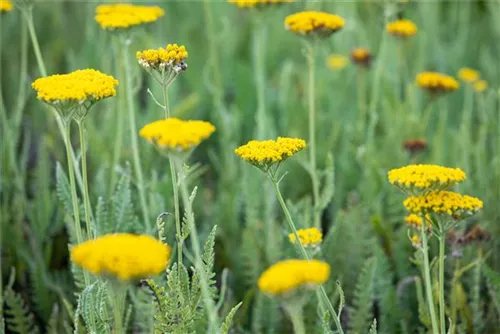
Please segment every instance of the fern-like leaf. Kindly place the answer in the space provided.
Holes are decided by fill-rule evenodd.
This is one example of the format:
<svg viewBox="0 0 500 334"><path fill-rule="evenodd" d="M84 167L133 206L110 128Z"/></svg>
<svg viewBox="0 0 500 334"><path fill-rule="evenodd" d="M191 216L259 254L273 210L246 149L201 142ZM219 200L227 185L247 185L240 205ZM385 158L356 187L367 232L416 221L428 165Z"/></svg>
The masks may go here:
<svg viewBox="0 0 500 334"><path fill-rule="evenodd" d="M9 285L6 290L4 294L4 300L7 307L5 310L7 327L8 330L13 333L24 334L34 334L39 333L39 328L36 326L33 313L29 309L29 308L23 299L21 295L13 291Z"/></svg>
<svg viewBox="0 0 500 334"><path fill-rule="evenodd" d="M500 317L500 273L497 272L493 270L493 269L486 265L484 265L483 270L483 272L486 278L487 282L488 289L492 300L499 315Z"/></svg>
<svg viewBox="0 0 500 334"><path fill-rule="evenodd" d="M376 267L376 262L375 258L370 258L365 263L358 280L354 294L354 298L349 327L351 333L358 334L365 333L369 326L371 319L373 319L372 308L374 297L374 283Z"/></svg>
<svg viewBox="0 0 500 334"><path fill-rule="evenodd" d="M222 325L221 329L221 333L226 334L228 334L233 319L236 313L243 303L244 302L241 302L239 303L231 309Z"/></svg>

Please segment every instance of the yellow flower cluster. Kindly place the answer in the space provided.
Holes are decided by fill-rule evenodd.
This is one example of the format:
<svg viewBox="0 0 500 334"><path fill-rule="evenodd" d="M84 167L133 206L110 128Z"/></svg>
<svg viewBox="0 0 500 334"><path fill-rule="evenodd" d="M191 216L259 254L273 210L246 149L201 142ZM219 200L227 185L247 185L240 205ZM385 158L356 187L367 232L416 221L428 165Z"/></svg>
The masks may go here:
<svg viewBox="0 0 500 334"><path fill-rule="evenodd" d="M164 15L164 10L157 6L140 6L129 4L123 4L99 5L96 9L96 14L95 19L100 26L104 29L125 29L134 26L147 23L154 22Z"/></svg>
<svg viewBox="0 0 500 334"><path fill-rule="evenodd" d="M13 9L13 5L11 1L7 0L0 0L0 12L8 12L12 10Z"/></svg>
<svg viewBox="0 0 500 334"><path fill-rule="evenodd" d="M235 150L235 153L244 160L260 168L268 169L272 165L285 160L289 157L305 148L306 143L303 139L282 137L278 137L277 140L271 140L259 141L253 140Z"/></svg>
<svg viewBox="0 0 500 334"><path fill-rule="evenodd" d="M237 6L240 8L253 8L258 7L256 8L268 7L272 5L276 5L286 3L290 3L294 1L292 0L229 0L228 2Z"/></svg>
<svg viewBox="0 0 500 334"><path fill-rule="evenodd" d="M410 37L416 35L417 31L417 27L415 23L411 21L406 19L401 19L403 20L399 20L388 23L386 27L387 32L391 35L399 37Z"/></svg>
<svg viewBox="0 0 500 334"><path fill-rule="evenodd" d="M475 82L474 81L473 87L476 92L480 93L484 91L488 88L488 83L484 80L479 80Z"/></svg>
<svg viewBox="0 0 500 334"><path fill-rule="evenodd" d="M166 48L151 49L137 52L136 57L140 65L146 68L151 68L161 70L165 68L171 66L175 68L176 64L181 66L178 66L179 71L185 69L182 65L184 61L188 56L188 53L184 45L179 46L176 44L168 44Z"/></svg>
<svg viewBox="0 0 500 334"><path fill-rule="evenodd" d="M322 241L322 233L318 228L312 227L314 228L300 229L297 232L301 244L306 247L315 247L319 245ZM289 235L289 239L292 244L296 244L296 237L294 233L290 233Z"/></svg>
<svg viewBox="0 0 500 334"><path fill-rule="evenodd" d="M48 103L54 103L64 101L78 102L89 101L96 101L116 95L115 86L119 83L114 77L104 74L97 70L92 69L76 70L68 74L57 74L35 80L32 84L32 88L37 91L37 98Z"/></svg>
<svg viewBox="0 0 500 334"><path fill-rule="evenodd" d="M327 62L328 67L333 70L340 70L344 68L348 65L348 60L345 56L337 54L333 54L328 57Z"/></svg>
<svg viewBox="0 0 500 334"><path fill-rule="evenodd" d="M410 191L441 190L447 189L454 185L463 181L466 179L466 175L460 168L450 168L437 165L410 165L388 171L388 178L391 184Z"/></svg>
<svg viewBox="0 0 500 334"><path fill-rule="evenodd" d="M424 219L420 216L416 214L413 213L408 215L404 218L405 223L411 227L413 227L417 229L421 229L422 223ZM429 214L425 214L426 225L428 229L429 228L431 227L431 222L430 220L431 218Z"/></svg>
<svg viewBox="0 0 500 334"><path fill-rule="evenodd" d="M458 89L459 85L458 81L454 78L450 76L436 72L422 72L417 75L416 82L418 86L431 92L445 92L454 91Z"/></svg>
<svg viewBox="0 0 500 334"><path fill-rule="evenodd" d="M326 37L339 30L344 27L344 19L339 16L324 12L310 11L303 11L287 16L285 20L285 28L295 33L301 35L307 35L314 34L320 37Z"/></svg>
<svg viewBox="0 0 500 334"><path fill-rule="evenodd" d="M157 145L159 148L176 151L186 151L198 145L203 140L207 138L215 131L215 127L211 123L197 120L190 120L186 121L175 118L167 118L169 119L160 120L147 124L140 130L139 135Z"/></svg>
<svg viewBox="0 0 500 334"><path fill-rule="evenodd" d="M479 72L473 69L466 67L462 68L458 71L458 77L462 80L467 83L472 83L478 80L480 76Z"/></svg>
<svg viewBox="0 0 500 334"><path fill-rule="evenodd" d="M439 190L429 192L423 195L408 197L403 203L407 210L415 214L429 213L431 212L441 214L446 214L457 218L467 214L472 214L474 213L483 207L483 202L477 198L449 191L443 191Z"/></svg>
<svg viewBox="0 0 500 334"><path fill-rule="evenodd" d="M370 63L372 59L372 56L369 50L365 48L355 48L351 53L351 60L358 65L369 66Z"/></svg>
<svg viewBox="0 0 500 334"><path fill-rule="evenodd" d="M412 246L417 248L420 247L421 243L421 240L419 236L417 235L413 235L411 238L411 240Z"/></svg>
<svg viewBox="0 0 500 334"><path fill-rule="evenodd" d="M159 274L165 269L169 262L171 251L170 247L148 235L137 235L122 233L124 234L110 234L77 245L71 249L71 259L75 264L96 275L109 276L113 276L123 281L139 279Z"/></svg>
<svg viewBox="0 0 500 334"><path fill-rule="evenodd" d="M324 262L316 260L306 261L308 260L286 260L277 263L268 268L260 277L258 281L258 286L261 291L273 295L280 295L302 287L309 287L322 284L327 281L330 275L330 266Z"/></svg>

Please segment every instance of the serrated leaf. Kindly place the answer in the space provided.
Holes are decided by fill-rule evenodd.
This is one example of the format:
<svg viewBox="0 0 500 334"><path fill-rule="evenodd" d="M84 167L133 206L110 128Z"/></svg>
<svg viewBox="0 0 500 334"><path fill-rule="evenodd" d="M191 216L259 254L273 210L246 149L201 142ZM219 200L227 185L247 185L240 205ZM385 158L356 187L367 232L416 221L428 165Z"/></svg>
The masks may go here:
<svg viewBox="0 0 500 334"><path fill-rule="evenodd" d="M241 302L239 303L231 309L223 323L221 329L221 333L226 334L228 334L234 316L243 303L244 302Z"/></svg>
<svg viewBox="0 0 500 334"><path fill-rule="evenodd" d="M350 322L349 324L350 332L354 334L358 334L365 333L369 327L370 321L373 317L372 309L374 297L374 283L376 267L376 258L369 258L364 264L356 285Z"/></svg>

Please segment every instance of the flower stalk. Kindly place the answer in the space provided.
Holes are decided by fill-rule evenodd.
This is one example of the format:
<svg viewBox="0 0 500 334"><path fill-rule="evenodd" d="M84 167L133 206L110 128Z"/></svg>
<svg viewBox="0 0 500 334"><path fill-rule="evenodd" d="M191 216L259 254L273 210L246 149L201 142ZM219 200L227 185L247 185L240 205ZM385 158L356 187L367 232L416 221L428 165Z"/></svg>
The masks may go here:
<svg viewBox="0 0 500 334"><path fill-rule="evenodd" d="M84 119L80 119L77 123L79 130L81 153L82 174L83 178L83 186L84 190L83 193L85 214L86 230L88 239L94 238L91 221L91 212L90 199L88 185L87 166L86 151L86 147L85 128Z"/></svg>

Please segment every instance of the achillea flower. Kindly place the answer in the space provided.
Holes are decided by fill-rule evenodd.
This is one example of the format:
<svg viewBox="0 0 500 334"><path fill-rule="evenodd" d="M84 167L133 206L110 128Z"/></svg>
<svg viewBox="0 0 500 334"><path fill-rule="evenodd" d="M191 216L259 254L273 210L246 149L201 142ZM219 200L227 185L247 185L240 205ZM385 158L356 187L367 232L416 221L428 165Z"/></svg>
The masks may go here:
<svg viewBox="0 0 500 334"><path fill-rule="evenodd" d="M408 197L403 203L406 209L412 213L419 214L431 213L442 214L446 214L456 219L460 219L464 216L473 214L483 207L483 202L477 198L449 191L437 190L439 191L432 191L422 195Z"/></svg>
<svg viewBox="0 0 500 334"><path fill-rule="evenodd" d="M404 38L409 37L416 35L417 31L417 27L415 23L409 20L405 19L401 20L399 20L391 22L387 24L386 29L389 34L393 36L400 37Z"/></svg>
<svg viewBox="0 0 500 334"><path fill-rule="evenodd" d="M148 235L124 234L110 234L77 245L71 249L71 259L75 264L96 275L109 276L113 276L123 281L136 280L159 274L164 271L169 262L171 251L170 247Z"/></svg>
<svg viewBox="0 0 500 334"><path fill-rule="evenodd" d="M211 123L197 120L190 120L186 121L175 118L167 118L169 119L160 120L147 124L140 130L139 135L153 143L161 149L165 149L170 152L184 152L196 147L201 141L206 139L215 131L215 127Z"/></svg>
<svg viewBox="0 0 500 334"><path fill-rule="evenodd" d="M450 76L436 72L423 72L418 74L416 80L417 85L422 88L427 90L432 93L442 93L454 91L459 88L459 84L457 80Z"/></svg>
<svg viewBox="0 0 500 334"><path fill-rule="evenodd" d="M458 77L463 81L470 84L478 80L480 76L478 71L472 69L467 67L463 67L465 68L461 68L458 73Z"/></svg>
<svg viewBox="0 0 500 334"><path fill-rule="evenodd" d="M418 229L420 229L424 220L425 219L416 214L413 213L408 215L404 218L404 222L411 227ZM426 224L427 228L431 228L431 223L430 221L431 217L427 214L425 216Z"/></svg>
<svg viewBox="0 0 500 334"><path fill-rule="evenodd" d="M410 165L392 170L388 172L388 178L390 183L410 192L420 192L430 190L445 190L465 180L467 175L459 168L451 168L434 165L422 165Z"/></svg>
<svg viewBox="0 0 500 334"><path fill-rule="evenodd" d="M313 287L325 283L328 279L330 275L330 266L324 262L316 260L306 261L308 260L286 260L277 263L268 268L260 277L258 281L258 286L261 291L273 295L281 295L295 290L301 288Z"/></svg>
<svg viewBox="0 0 500 334"><path fill-rule="evenodd" d="M305 247L311 247L313 248L319 245L322 241L322 232L318 229L314 227L313 228L301 229L298 230L297 233L299 237L300 243ZM294 233L290 233L289 235L289 239L292 244L296 244L296 237Z"/></svg>
<svg viewBox="0 0 500 334"><path fill-rule="evenodd" d="M163 71L167 68L172 68L175 72L179 72L184 70L188 67L184 62L187 57L188 57L188 53L184 45L179 46L176 44L168 44L165 49L160 47L156 50L152 49L136 52L136 57L140 65L147 69L152 69L156 70Z"/></svg>
<svg viewBox="0 0 500 334"><path fill-rule="evenodd" d="M373 57L369 50L365 48L355 48L351 53L351 58L352 62L366 68L370 66L371 62L373 59Z"/></svg>
<svg viewBox="0 0 500 334"><path fill-rule="evenodd" d="M327 66L331 69L337 71L344 69L348 64L348 60L345 56L337 54L331 54L327 59Z"/></svg>
<svg viewBox="0 0 500 334"><path fill-rule="evenodd" d="M269 7L273 5L279 5L285 3L290 3L294 1L292 0L228 0L228 3L233 4L240 8L265 8Z"/></svg>
<svg viewBox="0 0 500 334"><path fill-rule="evenodd" d="M418 139L412 139L406 140L403 144L404 149L410 153L412 155L422 151L426 149L427 145L427 143L425 139L421 139L417 138Z"/></svg>
<svg viewBox="0 0 500 334"><path fill-rule="evenodd" d="M484 91L488 88L488 83L484 80L479 80L475 82L474 81L473 88L476 92L480 93Z"/></svg>
<svg viewBox="0 0 500 334"><path fill-rule="evenodd" d="M421 240L419 236L417 235L413 235L411 238L411 242L413 247L418 248L421 246Z"/></svg>
<svg viewBox="0 0 500 334"><path fill-rule="evenodd" d="M95 19L102 29L108 29L112 30L117 29L126 29L135 26L156 21L157 20L164 15L164 10L157 6L140 6L129 4L111 4L107 5L99 5L96 9L96 14Z"/></svg>
<svg viewBox="0 0 500 334"><path fill-rule="evenodd" d="M7 12L12 11L13 7L13 5L11 1L7 0L0 0L0 12Z"/></svg>
<svg viewBox="0 0 500 334"><path fill-rule="evenodd" d="M333 33L343 28L344 24L344 19L339 16L324 12L310 11L303 11L287 16L285 20L285 28L298 35L313 35L319 37L328 37Z"/></svg>
<svg viewBox="0 0 500 334"><path fill-rule="evenodd" d="M296 138L278 137L277 140L271 140L259 141L253 140L235 150L236 154L246 161L265 171L267 171L272 165L280 163L306 147L306 143L304 140Z"/></svg>

